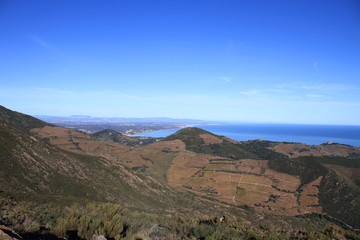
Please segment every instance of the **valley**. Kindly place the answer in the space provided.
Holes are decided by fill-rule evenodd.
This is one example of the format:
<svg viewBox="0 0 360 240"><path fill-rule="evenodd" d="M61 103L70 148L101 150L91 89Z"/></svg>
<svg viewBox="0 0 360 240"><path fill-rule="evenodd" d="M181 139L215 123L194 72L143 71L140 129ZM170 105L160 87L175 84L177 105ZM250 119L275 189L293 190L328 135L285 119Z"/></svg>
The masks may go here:
<svg viewBox="0 0 360 240"><path fill-rule="evenodd" d="M92 211L105 204L114 204L105 208L114 208L131 226L131 231L121 233L118 238L132 239L136 234L145 238L153 238L147 222L136 228L135 224L136 214L142 214L152 221L162 222L161 217L178 219L174 223L177 227L190 227L180 235L171 235L175 229L163 222L167 229L160 239L194 237L204 239L217 231L221 234L231 231L241 239L250 239L250 235L242 235L234 226L240 222L239 227L262 238L267 234L286 238L299 233L300 229L304 230L303 238L325 236L324 228L339 229L340 234L355 234L360 225L360 148L338 144L308 145L296 143L282 143L257 140L240 142L193 127L183 129L165 138L132 138L110 129L91 134L77 130L53 125L23 114L1 107L0 112L1 168L0 173L1 223L24 232L45 224L56 230L60 227L58 219L65 219L67 213L59 209L76 205L73 214L85 214L83 207L90 203ZM191 230L203 226L201 221L211 221L207 226L214 230L199 235ZM27 207L35 204L44 208L53 217L50 222L42 209L34 212ZM65 237L65 228L76 229L84 223L79 221L78 226L63 227L52 232ZM229 223L226 228L217 221L222 216L226 216ZM13 212L18 208L26 210L26 215L20 212ZM286 227L282 234L279 230L285 223ZM27 220L21 223L15 215ZM89 236L84 231L82 237Z"/></svg>

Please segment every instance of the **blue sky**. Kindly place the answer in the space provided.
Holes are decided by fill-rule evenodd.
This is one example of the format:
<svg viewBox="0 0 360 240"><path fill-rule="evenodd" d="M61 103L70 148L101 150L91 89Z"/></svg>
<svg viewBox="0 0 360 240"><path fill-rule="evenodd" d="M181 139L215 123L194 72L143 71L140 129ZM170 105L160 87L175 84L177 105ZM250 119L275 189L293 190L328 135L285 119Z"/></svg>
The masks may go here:
<svg viewBox="0 0 360 240"><path fill-rule="evenodd" d="M183 0L161 1L136 0L128 1L53 0L49 1L0 0L0 104L11 109L33 115L87 115L109 117L165 117L248 122L268 122L360 125L360 2L356 0L208 0Z"/></svg>

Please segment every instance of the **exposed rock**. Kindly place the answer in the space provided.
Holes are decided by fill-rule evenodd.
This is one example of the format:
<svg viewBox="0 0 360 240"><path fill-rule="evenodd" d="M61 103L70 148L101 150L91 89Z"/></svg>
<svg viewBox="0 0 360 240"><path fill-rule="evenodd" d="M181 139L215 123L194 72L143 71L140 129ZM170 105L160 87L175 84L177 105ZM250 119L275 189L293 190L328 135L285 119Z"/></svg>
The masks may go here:
<svg viewBox="0 0 360 240"><path fill-rule="evenodd" d="M96 235L94 234L91 239L92 240L107 240L104 235Z"/></svg>
<svg viewBox="0 0 360 240"><path fill-rule="evenodd" d="M24 239L14 231L13 230L9 228L4 226L0 226L0 240L11 240Z"/></svg>

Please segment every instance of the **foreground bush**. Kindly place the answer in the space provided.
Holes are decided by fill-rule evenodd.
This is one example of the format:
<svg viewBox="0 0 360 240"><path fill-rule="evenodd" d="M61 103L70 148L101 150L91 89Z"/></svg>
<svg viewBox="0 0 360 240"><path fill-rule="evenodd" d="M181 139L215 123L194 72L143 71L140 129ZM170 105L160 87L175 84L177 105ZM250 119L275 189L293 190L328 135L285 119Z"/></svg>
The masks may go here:
<svg viewBox="0 0 360 240"><path fill-rule="evenodd" d="M73 206L68 210L64 217L59 219L56 226L55 231L59 236L66 236L66 233L70 231L77 231L78 236L85 239L90 239L94 234L99 235L103 235L108 238L116 239L116 240L120 239L124 228L121 214L122 208L118 205L108 203L99 205L93 204L89 204L84 208L77 206Z"/></svg>

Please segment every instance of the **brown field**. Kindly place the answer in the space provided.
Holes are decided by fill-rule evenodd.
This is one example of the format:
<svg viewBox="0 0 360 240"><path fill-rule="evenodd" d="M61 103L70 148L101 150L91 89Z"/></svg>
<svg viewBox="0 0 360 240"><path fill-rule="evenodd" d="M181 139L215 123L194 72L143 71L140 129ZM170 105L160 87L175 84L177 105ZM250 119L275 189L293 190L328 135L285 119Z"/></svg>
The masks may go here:
<svg viewBox="0 0 360 240"><path fill-rule="evenodd" d="M33 129L32 132L42 137L49 139L50 143L59 147L65 150L77 153L103 157L128 167L133 168L133 167L150 166L159 159L164 158L168 153L165 151L176 151L185 149L185 145L181 140L177 140L165 142L157 142L143 147L133 148L111 141L105 141L94 139L88 134L75 130L58 127L45 127L40 129Z"/></svg>
<svg viewBox="0 0 360 240"><path fill-rule="evenodd" d="M202 135L198 135L204 140L205 144L210 144L221 143L223 140L220 138L210 134L200 134Z"/></svg>
<svg viewBox="0 0 360 240"><path fill-rule="evenodd" d="M232 205L248 205L260 210L270 211L276 214L289 215L294 215L299 214L299 206L295 192L301 183L299 177L289 175L269 169L267 165L267 161L263 161L248 159L242 159L238 161L226 161L222 158L215 158L209 155L192 153L192 152L185 151L179 153L174 160L168 172L168 179L169 183L175 186L187 186L192 192L207 196Z"/></svg>
<svg viewBox="0 0 360 240"><path fill-rule="evenodd" d="M287 144L281 143L271 148L278 152L285 154L290 157L294 158L302 156L332 156L347 157L353 154L360 154L360 147L355 147L344 145L327 144L321 145L308 145L301 143L295 143Z"/></svg>
<svg viewBox="0 0 360 240"><path fill-rule="evenodd" d="M68 140L70 139L64 138L58 138L54 139L50 139L50 143L54 145L74 145Z"/></svg>
<svg viewBox="0 0 360 240"><path fill-rule="evenodd" d="M295 192L300 183L300 181L299 177L290 175L283 173L278 172L268 168L264 173L264 177L265 176L271 179L272 179L272 185L275 186L275 187L286 191Z"/></svg>
<svg viewBox="0 0 360 240"><path fill-rule="evenodd" d="M283 215L294 215L304 213L319 212L323 211L318 205L318 186L322 178L320 178L302 187L302 191L300 195L295 191L301 186L299 177L275 171L268 167L268 161L264 160L243 159L239 160L226 159L211 155L194 153L185 149L185 145L181 140L165 141L160 141L145 146L132 148L116 142L96 140L89 135L79 131L57 127L45 127L41 129L33 129L32 132L42 137L49 139L50 143L68 151L84 154L104 157L116 163L127 167L141 169L145 173L161 181L167 182L171 185L211 199L232 205L247 205L257 209ZM274 149L288 154L296 148L295 156L310 152L318 154L325 152L331 153L331 145L317 146L319 148L306 151L302 149L310 146L298 144L277 144ZM346 168L337 167L336 171L341 172L343 176L353 179L353 175L359 177L360 173ZM222 139L209 134L202 134L201 138L208 144L219 143ZM342 154L352 152L344 146Z"/></svg>
<svg viewBox="0 0 360 240"><path fill-rule="evenodd" d="M94 156L100 156L119 163L128 167L136 167L146 165L150 163L146 162L141 155L145 151L139 151L139 154L135 151L132 152L132 148L129 147L122 144L111 141L103 141L94 139L89 135L80 131L65 128L61 127L50 127L46 126L46 127L39 129L39 128L30 130L41 137L49 139L50 143L62 149L73 152L83 154ZM143 155L148 155L155 156L156 149L154 149L148 154Z"/></svg>
<svg viewBox="0 0 360 240"><path fill-rule="evenodd" d="M90 139L91 137L87 134L83 132L76 130L60 127L55 126L55 127L46 126L43 128L36 128L31 130L31 132L36 134L42 137L48 138L55 137L62 138L66 138L71 136L74 137L85 138Z"/></svg>
<svg viewBox="0 0 360 240"><path fill-rule="evenodd" d="M302 214L314 212L322 213L322 207L317 205L319 205L318 193L319 195L319 186L322 179L322 176L312 182L306 185L301 189L304 191L302 191L299 199L300 203L301 210L300 211Z"/></svg>
<svg viewBox="0 0 360 240"><path fill-rule="evenodd" d="M168 149L174 151L181 150L185 150L185 143L184 143L180 140L174 140L170 141L161 141L150 144L146 146L144 146L148 149L154 149L152 148L159 149Z"/></svg>

